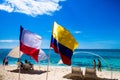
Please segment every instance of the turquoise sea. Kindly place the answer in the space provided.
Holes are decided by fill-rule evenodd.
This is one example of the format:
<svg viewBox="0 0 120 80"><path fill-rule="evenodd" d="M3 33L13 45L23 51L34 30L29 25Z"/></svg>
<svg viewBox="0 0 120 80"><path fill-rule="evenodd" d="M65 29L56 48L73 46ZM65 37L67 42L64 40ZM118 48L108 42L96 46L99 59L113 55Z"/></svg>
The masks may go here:
<svg viewBox="0 0 120 80"><path fill-rule="evenodd" d="M93 61L95 58L97 64L97 59L101 59L100 60L102 64L102 69L104 69L116 71L120 71L120 49L76 49L74 52L74 53L71 60L72 61L72 65L71 66L89 67L93 67ZM60 59L59 55L55 53L53 49L49 50L50 49L43 49L44 52L48 55L49 52L50 54L50 66L68 66L64 64L58 64L58 63ZM0 64L2 65L3 58L9 53L11 49L0 49ZM23 63L25 59L26 59L35 65L38 65L38 63L37 63L30 57L24 54L21 58L21 59ZM17 58L14 58L8 57L9 63L9 65L15 65L16 61L17 63ZM48 60L44 60L39 62L41 66L42 65L46 65L48 64Z"/></svg>

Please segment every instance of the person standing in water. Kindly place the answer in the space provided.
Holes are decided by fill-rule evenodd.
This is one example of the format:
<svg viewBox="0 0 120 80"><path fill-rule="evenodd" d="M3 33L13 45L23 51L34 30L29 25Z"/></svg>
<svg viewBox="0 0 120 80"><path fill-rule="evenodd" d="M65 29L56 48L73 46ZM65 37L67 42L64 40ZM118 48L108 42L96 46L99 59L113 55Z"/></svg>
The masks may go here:
<svg viewBox="0 0 120 80"><path fill-rule="evenodd" d="M97 61L93 60L93 67L96 71L96 62Z"/></svg>
<svg viewBox="0 0 120 80"><path fill-rule="evenodd" d="M101 62L98 58L98 71L101 71Z"/></svg>

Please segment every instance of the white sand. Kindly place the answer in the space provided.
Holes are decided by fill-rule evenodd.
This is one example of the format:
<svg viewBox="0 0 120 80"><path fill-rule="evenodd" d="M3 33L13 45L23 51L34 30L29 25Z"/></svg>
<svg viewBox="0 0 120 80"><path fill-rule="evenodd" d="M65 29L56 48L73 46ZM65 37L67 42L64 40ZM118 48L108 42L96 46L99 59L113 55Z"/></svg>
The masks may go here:
<svg viewBox="0 0 120 80"><path fill-rule="evenodd" d="M26 71L25 73L21 73L20 76L20 80L46 80L46 76L47 74L46 70L47 72L47 67L45 66L41 66L40 68L37 66L34 67L35 72L33 71L32 73L31 71L29 72ZM59 67L51 66L50 65L48 74L48 78L47 80L71 80L69 79L63 78L63 76L65 76L67 74L71 73L71 67L67 66L69 67ZM5 69L1 64L0 69L0 75L2 75L3 80L18 80L19 74L19 73L15 71L17 68L17 66L5 66ZM110 79L111 77L111 71L106 71L98 72L97 70L97 76L101 78L106 78ZM112 79L116 79L120 80L120 72L114 71L112 73ZM83 74L85 74L85 68L82 68ZM0 80L2 80L1 77Z"/></svg>

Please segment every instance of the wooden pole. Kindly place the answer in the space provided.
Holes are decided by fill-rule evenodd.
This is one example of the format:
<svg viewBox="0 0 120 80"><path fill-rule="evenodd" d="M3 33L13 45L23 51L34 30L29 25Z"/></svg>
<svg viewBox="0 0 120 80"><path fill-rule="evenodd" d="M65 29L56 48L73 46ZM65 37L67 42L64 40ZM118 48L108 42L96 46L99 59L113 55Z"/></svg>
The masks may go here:
<svg viewBox="0 0 120 80"><path fill-rule="evenodd" d="M20 65L19 69L19 73L18 80L20 80L20 73L21 65L20 60L21 62L20 57L20 48L19 51L19 64L20 62L19 67Z"/></svg>
<svg viewBox="0 0 120 80"><path fill-rule="evenodd" d="M50 54L51 48L49 48L48 58L48 62L47 69L46 80L48 80L48 74L50 61Z"/></svg>
<svg viewBox="0 0 120 80"><path fill-rule="evenodd" d="M38 63L39 69L40 71L40 60Z"/></svg>

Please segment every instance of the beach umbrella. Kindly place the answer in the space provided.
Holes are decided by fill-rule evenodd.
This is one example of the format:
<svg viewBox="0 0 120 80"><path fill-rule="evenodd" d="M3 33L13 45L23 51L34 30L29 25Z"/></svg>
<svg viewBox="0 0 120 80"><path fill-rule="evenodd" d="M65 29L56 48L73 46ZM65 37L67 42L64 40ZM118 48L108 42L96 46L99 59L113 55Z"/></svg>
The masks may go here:
<svg viewBox="0 0 120 80"><path fill-rule="evenodd" d="M20 58L21 57L23 53L21 52L19 48L21 47L18 46L14 48L8 53L10 54L6 55L12 57L16 58Z"/></svg>

